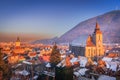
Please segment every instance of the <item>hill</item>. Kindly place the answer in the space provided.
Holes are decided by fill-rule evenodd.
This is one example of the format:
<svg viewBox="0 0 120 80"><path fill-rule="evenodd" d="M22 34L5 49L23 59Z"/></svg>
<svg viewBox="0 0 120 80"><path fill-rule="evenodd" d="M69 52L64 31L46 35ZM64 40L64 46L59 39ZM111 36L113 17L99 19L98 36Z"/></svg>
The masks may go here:
<svg viewBox="0 0 120 80"><path fill-rule="evenodd" d="M120 10L117 10L113 11L97 16L89 19L82 22L81 22L74 27L70 30L61 36L62 37L56 38L43 40L39 40L32 42L35 43L39 43L50 44L54 42L54 41L58 43L68 43L73 41L78 42L80 41L81 43L84 39L83 38L93 33L95 26L96 22L98 22L103 33L103 42L108 43L120 43Z"/></svg>
<svg viewBox="0 0 120 80"><path fill-rule="evenodd" d="M82 22L81 22L73 28L61 36L57 41L57 42L61 43L66 42L70 42L74 40L79 38L80 36L84 36L89 35L93 33L95 27L96 21L98 22L103 33L103 41L107 43L120 43L120 10L115 10L117 11L112 11L104 14L102 15L97 16L93 18L86 20Z"/></svg>

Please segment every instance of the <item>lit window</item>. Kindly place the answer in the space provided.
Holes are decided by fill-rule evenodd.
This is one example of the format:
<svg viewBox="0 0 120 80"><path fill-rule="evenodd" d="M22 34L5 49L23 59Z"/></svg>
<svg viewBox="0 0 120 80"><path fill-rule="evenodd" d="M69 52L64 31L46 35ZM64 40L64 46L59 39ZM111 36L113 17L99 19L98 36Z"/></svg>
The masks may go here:
<svg viewBox="0 0 120 80"><path fill-rule="evenodd" d="M100 48L99 51L99 57L101 53L101 52Z"/></svg>

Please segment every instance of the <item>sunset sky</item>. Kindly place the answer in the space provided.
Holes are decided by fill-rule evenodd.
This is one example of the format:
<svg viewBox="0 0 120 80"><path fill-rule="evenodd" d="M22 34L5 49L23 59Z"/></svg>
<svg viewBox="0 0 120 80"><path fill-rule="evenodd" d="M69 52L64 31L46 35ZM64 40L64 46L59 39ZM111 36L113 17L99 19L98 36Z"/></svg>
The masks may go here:
<svg viewBox="0 0 120 80"><path fill-rule="evenodd" d="M16 37L19 36L22 40L23 41L29 41L42 39L51 38L58 36L58 37L68 31L80 22L85 20L102 14L113 10L120 9L120 0L0 0L0 42L3 41L12 41L16 40Z"/></svg>

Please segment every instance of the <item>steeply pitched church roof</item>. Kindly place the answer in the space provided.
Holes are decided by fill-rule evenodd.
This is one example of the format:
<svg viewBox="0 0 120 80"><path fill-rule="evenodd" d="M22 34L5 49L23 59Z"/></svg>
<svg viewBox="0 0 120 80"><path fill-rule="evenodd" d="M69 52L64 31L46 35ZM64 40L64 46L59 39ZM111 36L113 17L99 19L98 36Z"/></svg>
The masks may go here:
<svg viewBox="0 0 120 80"><path fill-rule="evenodd" d="M93 36L89 35L86 42L86 46L92 47L96 45L92 42L92 37Z"/></svg>

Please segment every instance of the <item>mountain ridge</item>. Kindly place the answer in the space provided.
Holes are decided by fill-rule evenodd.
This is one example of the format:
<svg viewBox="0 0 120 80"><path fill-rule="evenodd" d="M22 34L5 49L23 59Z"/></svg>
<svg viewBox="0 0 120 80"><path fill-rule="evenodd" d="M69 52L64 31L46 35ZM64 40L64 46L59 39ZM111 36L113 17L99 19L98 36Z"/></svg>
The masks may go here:
<svg viewBox="0 0 120 80"><path fill-rule="evenodd" d="M59 38L58 42L64 42L62 41L66 42L70 42L74 40L76 38L82 35L89 35L93 33L95 26L96 22L98 22L103 33L104 41L105 42L116 42L120 43L120 36L116 34L119 33L120 29L119 23L120 21L120 10L117 10L115 11L108 12L98 16L91 18L81 22L78 24L73 28L64 34ZM117 26L116 29L111 27L113 26ZM111 39L112 36L113 38L114 36L115 40ZM110 36L107 34L111 33L112 35ZM116 24L115 22L116 20Z"/></svg>
<svg viewBox="0 0 120 80"><path fill-rule="evenodd" d="M82 36L91 35L93 33L95 26L95 25L97 21L100 26L100 28L103 34L103 42L108 43L120 43L120 34L119 36L120 28L120 10L115 10L113 11L112 11L99 15L89 19L83 21L79 23L74 27L68 31L58 38L56 39L49 39L51 42L51 40L58 43L69 43L76 39L78 40L75 40L79 42L81 40L77 39ZM44 40L40 41L42 40L40 40L37 42L42 43L43 41L45 44Z"/></svg>

